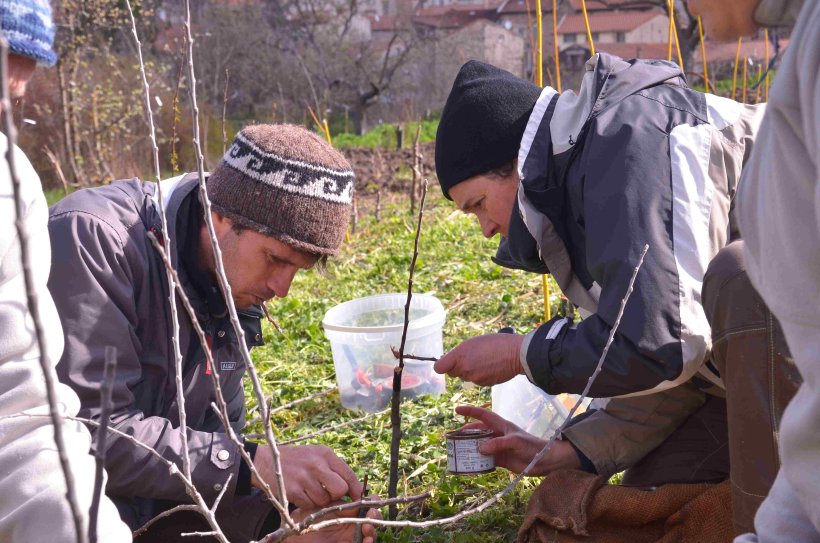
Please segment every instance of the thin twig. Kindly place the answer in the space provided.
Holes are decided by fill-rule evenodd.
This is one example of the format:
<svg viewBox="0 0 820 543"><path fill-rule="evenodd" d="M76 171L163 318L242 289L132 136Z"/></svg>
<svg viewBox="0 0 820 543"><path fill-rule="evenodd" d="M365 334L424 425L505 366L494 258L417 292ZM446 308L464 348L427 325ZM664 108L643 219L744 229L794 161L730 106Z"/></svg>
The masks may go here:
<svg viewBox="0 0 820 543"><path fill-rule="evenodd" d="M221 121L222 135L222 154L224 155L226 151L227 145L226 118L228 95L229 75L229 71L227 67L225 70L225 82L223 96L223 104Z"/></svg>
<svg viewBox="0 0 820 543"><path fill-rule="evenodd" d="M112 346L105 346L105 361L102 386L100 390L101 400L100 425L96 433L96 446L95 455L96 465L94 485L91 506L89 512L89 543L97 543L97 522L103 483L103 475L106 453L107 430L109 425L110 417L113 407L112 396L114 380L116 372L116 366L117 348Z"/></svg>
<svg viewBox="0 0 820 543"><path fill-rule="evenodd" d="M290 445L311 439L319 436L328 432L334 431L369 419L378 416L385 414L388 411L384 410L376 413L372 413L353 419L334 425L330 425L322 428L316 431L299 437L294 439L282 442L281 445ZM247 436L250 437L257 437L255 436Z"/></svg>
<svg viewBox="0 0 820 543"><path fill-rule="evenodd" d="M426 178L423 183L414 243L414 249L409 272L408 289L405 307L404 323L399 351L399 363L394 370L393 381L393 389L391 405L391 420L392 428L390 458L390 468L388 490L388 497L392 498L397 496L398 472L398 458L402 434L401 425L400 400L401 392L401 381L404 365L404 352L409 324L414 272L418 254L418 246L428 186ZM389 520L395 520L398 511L395 505L391 505L389 509Z"/></svg>
<svg viewBox="0 0 820 543"><path fill-rule="evenodd" d="M506 495L518 484L552 447L556 439L570 422L578 408L585 400L590 389L600 372L621 321L625 307L633 290L634 283L650 245L645 245L629 282L627 290L621 302L618 314L612 328L595 370L589 378L582 394L576 401L564 422L520 474L516 477L503 489L478 506L449 517L427 521L401 521L370 519L340 518L319 522L308 527L303 532L320 530L335 525L368 523L375 526L398 527L427 528L454 523L462 519L485 510L499 501Z"/></svg>
<svg viewBox="0 0 820 543"><path fill-rule="evenodd" d="M225 483L224 483L220 492L216 498L210 510L215 513L225 493L229 486L231 480L233 476L232 472L228 477Z"/></svg>
<svg viewBox="0 0 820 543"><path fill-rule="evenodd" d="M362 543L363 537L363 524L359 524L355 526L354 543ZM368 474L365 474L363 480L362 496L364 497L367 496L368 488ZM363 506L359 508L357 515L358 518L365 518L369 507Z"/></svg>
<svg viewBox="0 0 820 543"><path fill-rule="evenodd" d="M272 455L274 476L282 509L280 514L284 524L293 527L295 523L290 515L281 464L281 458L273 432L259 377L246 345L244 331L240 323L223 263L222 254L213 224L210 198L207 194L204 169L204 160L200 138L199 110L196 95L196 80L193 57L193 38L191 28L191 19L190 0L186 0L186 15L185 26L188 42L188 69L189 89L193 126L193 138L200 189L200 198L203 205L204 221L207 227L216 268L217 277L237 340L239 350L248 371L260 408L268 444Z"/></svg>
<svg viewBox="0 0 820 543"><path fill-rule="evenodd" d="M16 133L11 106L9 83L8 44L4 36L0 36L0 104L3 128L7 138L6 160L12 185L15 205L15 224L17 236L19 241L20 255L26 293L27 308L33 321L35 338L39 354L38 358L43 374L51 422L53 426L55 443L66 486L66 494L76 533L78 542L83 543L87 542L87 535L83 527L82 516L77 500L75 479L69 465L63 433L62 417L59 411L53 368L56 362L51 360L46 349L44 331L40 314L39 295L35 286L31 265L29 242L21 191L21 184L17 171L15 157Z"/></svg>
<svg viewBox="0 0 820 543"><path fill-rule="evenodd" d="M261 307L265 316L269 323L273 325L276 330L281 334L285 334L283 330L276 320L271 316L268 308L266 303L263 303Z"/></svg>
<svg viewBox="0 0 820 543"><path fill-rule="evenodd" d="M188 482L192 481L190 454L188 449L187 420L185 405L185 390L183 382L182 354L180 344L180 326L176 300L176 290L179 283L171 266L166 266L166 277L168 284L168 296L172 325L172 344L174 352L175 376L179 423L179 433L182 451L183 473ZM148 121L153 154L159 212L161 218L163 242L159 250L164 260L171 261L171 242L168 232L168 225L164 207L158 146L150 96L150 90L142 54L140 41L130 0L126 0L132 27L132 32L136 45L144 92L146 114ZM198 507L200 512L211 527L218 540L224 543L229 543L218 524L215 516L209 508L200 492L192 485L186 485L186 491ZM158 240L149 232L150 237L159 245ZM191 320L196 321L195 315Z"/></svg>
<svg viewBox="0 0 820 543"><path fill-rule="evenodd" d="M148 521L135 531L132 533L132 537L135 539L144 533L154 524L163 518L165 518L177 512L184 511L190 511L199 512L199 509L197 505L189 504L182 504L166 510L160 513Z"/></svg>
<svg viewBox="0 0 820 543"><path fill-rule="evenodd" d="M411 354L406 354L406 353L402 355L405 360L409 359L421 361L437 362L439 358L433 357L418 356ZM391 346L391 351L396 359L400 359L402 356L401 354L395 347Z"/></svg>
<svg viewBox="0 0 820 543"><path fill-rule="evenodd" d="M377 499L373 500L367 499L346 503L326 508L311 514L304 518L299 524L296 531L285 528L281 528L270 534L262 540L266 543L276 543L295 533L299 533L305 531L312 525L327 516L340 513L354 509L362 509L380 508L396 504L403 504L412 503L425 500L432 496L432 492L429 491L421 494L381 500ZM373 519L366 519L362 518L362 524L367 523Z"/></svg>
<svg viewBox="0 0 820 543"><path fill-rule="evenodd" d="M284 404L270 410L270 416L280 411L289 409L299 404L321 397L328 395L338 390L338 386L334 386L325 390L312 394L306 397L300 398Z"/></svg>

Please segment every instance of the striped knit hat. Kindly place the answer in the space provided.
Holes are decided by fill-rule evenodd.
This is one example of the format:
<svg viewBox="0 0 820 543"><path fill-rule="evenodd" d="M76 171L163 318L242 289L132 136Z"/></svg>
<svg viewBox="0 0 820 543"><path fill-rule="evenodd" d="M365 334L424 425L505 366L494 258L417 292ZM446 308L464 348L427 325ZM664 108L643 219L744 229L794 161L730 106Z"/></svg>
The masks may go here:
<svg viewBox="0 0 820 543"><path fill-rule="evenodd" d="M337 255L349 222L352 203L354 172L345 158L316 134L296 125L280 124L276 125L252 125L239 132L218 166L210 175L207 182L208 195L216 211L240 225L277 239L299 250L318 255Z"/></svg>
<svg viewBox="0 0 820 543"><path fill-rule="evenodd" d="M48 0L0 0L0 30L9 44L9 50L13 53L33 59L39 63L48 66L53 66L57 60L57 56L52 48L55 34L55 29L52 19L51 7Z"/></svg>

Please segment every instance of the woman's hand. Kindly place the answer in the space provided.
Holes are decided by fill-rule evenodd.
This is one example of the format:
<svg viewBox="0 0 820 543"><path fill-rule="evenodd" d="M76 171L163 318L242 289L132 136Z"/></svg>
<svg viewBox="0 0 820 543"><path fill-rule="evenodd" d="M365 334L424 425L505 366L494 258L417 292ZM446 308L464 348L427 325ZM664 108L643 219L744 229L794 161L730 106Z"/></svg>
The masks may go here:
<svg viewBox="0 0 820 543"><path fill-rule="evenodd" d="M474 428L489 429L493 431L493 438L481 444L478 451L486 455L494 456L496 466L505 468L517 474L521 473L546 444L545 440L536 437L489 410L473 406L458 406L455 413L480 421L466 424L463 428ZM527 474L533 476L542 476L557 469L580 469L580 460L569 442L556 440L550 449Z"/></svg>
<svg viewBox="0 0 820 543"><path fill-rule="evenodd" d="M519 355L524 336L512 334L490 334L475 337L467 340L443 356L435 363L434 368L437 373L445 373L451 377L455 377L484 386L489 386L502 383L510 380L516 376L524 373L519 360Z"/></svg>

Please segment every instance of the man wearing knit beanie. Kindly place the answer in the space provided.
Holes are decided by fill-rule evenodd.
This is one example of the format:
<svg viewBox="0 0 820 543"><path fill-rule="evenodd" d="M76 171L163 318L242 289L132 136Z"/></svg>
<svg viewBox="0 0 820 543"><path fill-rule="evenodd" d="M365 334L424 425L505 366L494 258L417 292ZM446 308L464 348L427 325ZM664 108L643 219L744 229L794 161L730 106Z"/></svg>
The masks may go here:
<svg viewBox="0 0 820 543"><path fill-rule="evenodd" d="M233 429L239 434L245 423L242 356L216 276L216 264L204 219L198 176L194 172L161 182L173 263L207 338L214 365L208 363L186 312L180 310L179 333L188 428L179 428L167 279L163 263L147 236L150 232L162 240L157 185L132 179L71 194L51 209L50 232L54 250L50 288L64 324L66 348L58 369L61 380L76 390L82 403L80 415L94 419L100 412L99 382L90 376L102 376L105 346L117 348L117 370L113 388L112 426L153 446L165 459L180 466L183 451L182 432L186 432L193 482L208 503L225 493L215 516L230 541L258 540L278 527L280 518L258 488L275 482L271 449L252 442L243 443L261 480L252 473L210 406L214 399L211 372L218 372ZM286 296L295 273L339 252L352 208L353 171L341 154L311 132L293 125L256 125L243 128L206 182L213 222L232 295L248 347L262 345L261 307L269 298ZM157 514L189 499L184 486L168 474L167 464L115 435L108 435L106 462L110 475L107 493L119 507L121 517L135 530ZM352 470L326 446L305 445L279 447L288 500L303 514L346 497L360 499L362 487ZM178 541L181 533L209 530L199 514L175 514L140 536L137 541ZM294 541L351 541L353 534L352 524L332 532L302 535ZM369 525L365 531L367 542L374 532Z"/></svg>
<svg viewBox="0 0 820 543"><path fill-rule="evenodd" d="M531 474L543 474L558 468L580 468L606 477L625 469L624 484L649 488L669 483L715 482L728 478L747 491L745 499L735 500L732 520L737 529L750 529L759 495L767 493L779 462L772 444L784 403L795 393L798 379L781 331L735 258L739 236L731 202L765 108L690 90L678 65L664 61L625 60L602 53L588 60L578 94L539 88L492 66L470 61L460 71L443 111L437 135L436 166L444 194L465 211L476 215L485 236L502 235L495 261L503 266L550 274L584 319L559 315L524 335L492 334L469 339L438 360L435 370L487 386L504 382L520 374L549 394L581 393L595 371L605 343L614 338L589 393L598 400L589 414L575 419ZM462 407L459 413L481 419L499 435L481 447L511 469L525 467L544 444L490 412L474 407ZM645 245L650 246L621 319L621 302ZM728 517L714 520L731 531Z"/></svg>
<svg viewBox="0 0 820 543"><path fill-rule="evenodd" d="M38 175L21 149L13 147L17 177L20 183L22 236L18 236L14 193L10 171L5 158L9 143L6 135L0 135L0 213L0 542L21 543L45 541L78 541L78 532L87 534L95 477L95 461L89 454L91 435L82 423L64 420L60 424L66 461L73 477L73 488L80 525L76 525L68 499L64 473L55 443L55 430L48 415L49 405L42 367L46 367L56 384L57 378L54 370L63 349L62 327L47 287L51 261L47 225L48 211ZM57 59L52 47L54 32L50 6L46 0L0 0L0 32L9 45L8 84L11 97L22 97L37 64L51 67ZM117 543L131 541L130 529L119 519L113 503L104 496L100 503L96 530L99 540ZM33 313L28 303L21 251L23 239L28 249L28 262L42 329L44 352L40 351L33 325ZM78 395L67 386L58 383L55 388L56 410L60 415L76 416L79 407Z"/></svg>

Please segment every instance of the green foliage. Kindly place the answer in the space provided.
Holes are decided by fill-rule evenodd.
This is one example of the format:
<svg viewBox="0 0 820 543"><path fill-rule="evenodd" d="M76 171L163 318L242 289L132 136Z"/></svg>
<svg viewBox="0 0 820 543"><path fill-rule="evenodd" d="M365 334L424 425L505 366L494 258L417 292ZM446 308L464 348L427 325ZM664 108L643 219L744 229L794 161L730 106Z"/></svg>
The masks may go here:
<svg viewBox="0 0 820 543"><path fill-rule="evenodd" d="M391 148L396 148L396 124L383 124L378 126L361 136L350 133L332 134L333 145L341 148L354 147L361 147L374 148L378 147ZM422 128L420 139L421 143L435 141L435 136L439 121L438 119L422 121ZM412 145L414 140L417 122L404 123L404 137L403 142L405 147Z"/></svg>
<svg viewBox="0 0 820 543"><path fill-rule="evenodd" d="M266 325L265 334L267 344L252 353L261 373L266 394L274 394L274 407L335 385L331 351L320 324L325 312L336 304L358 297L387 292L406 292L415 225L406 201L385 206L380 224L370 216L360 218L358 231L344 247L341 256L330 264L330 278L311 271L297 275L288 297L272 303L273 315L285 330L282 336ZM448 310L444 331L445 350L470 337L511 326L524 333L541 321L543 308L540 276L500 268L491 262L498 240L484 240L476 223L445 200L436 187L428 197L414 282L414 292L434 293ZM456 476L447 474L444 433L463 424L453 413L454 406L466 403L482 405L490 401L490 389L465 386L461 381L448 381L447 390L439 399L428 398L402 404L403 436L400 466L400 493L434 492L433 498L422 505L410 505L400 513L400 518L419 520L446 517L481 502L505 486L511 477L504 469L482 476ZM379 537L382 542L450 542L479 543L514 541L530 494L540 479L526 480L497 506L454 525L424 530L383 531ZM329 445L361 475L368 474L373 492L386 496L390 435L389 414L386 413L307 441ZM337 392L274 415L275 430L281 439L291 439L360 415L341 408ZM553 285L552 311L559 309L558 289ZM249 408L253 417L255 401L248 389Z"/></svg>

